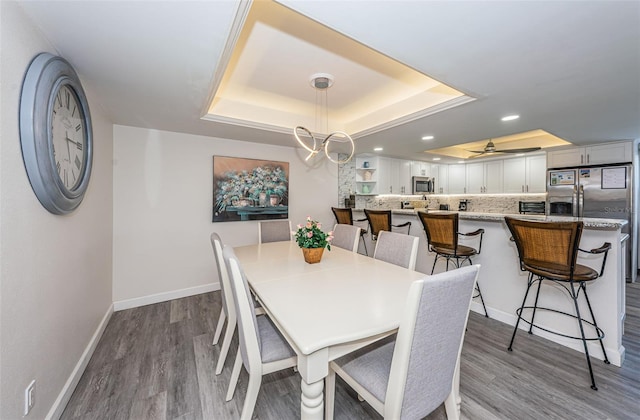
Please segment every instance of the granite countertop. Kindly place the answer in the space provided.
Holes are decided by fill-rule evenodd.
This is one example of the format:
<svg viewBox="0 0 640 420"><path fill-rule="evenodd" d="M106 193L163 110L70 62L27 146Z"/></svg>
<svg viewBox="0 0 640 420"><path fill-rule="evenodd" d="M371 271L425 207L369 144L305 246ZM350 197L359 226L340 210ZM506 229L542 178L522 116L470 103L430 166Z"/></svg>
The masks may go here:
<svg viewBox="0 0 640 420"><path fill-rule="evenodd" d="M627 224L627 220L617 219L593 218L586 218L562 216L549 216L543 215L521 214L482 213L476 212L457 212L461 220L503 221L505 216L520 218L529 220L546 221L583 221L586 228L609 229L618 229ZM405 215L414 215L419 211L425 211L424 207L419 209L392 209L392 214ZM433 209L427 209L428 212L446 212ZM363 209L353 209L354 211L364 213Z"/></svg>

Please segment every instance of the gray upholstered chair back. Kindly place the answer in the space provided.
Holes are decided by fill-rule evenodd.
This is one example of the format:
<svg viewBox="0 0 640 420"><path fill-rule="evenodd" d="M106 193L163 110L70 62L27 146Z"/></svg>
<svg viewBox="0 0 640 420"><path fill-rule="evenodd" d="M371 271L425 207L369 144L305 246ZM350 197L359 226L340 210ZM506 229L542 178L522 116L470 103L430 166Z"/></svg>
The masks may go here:
<svg viewBox="0 0 640 420"><path fill-rule="evenodd" d="M336 224L333 231L333 235L334 237L331 243L332 246L334 246L349 250L350 251L357 252L360 236L361 228L352 225L342 224Z"/></svg>
<svg viewBox="0 0 640 420"><path fill-rule="evenodd" d="M387 392L387 396L394 392L390 389L398 384L397 372L406 372L401 408L401 418L422 418L442 404L451 392L455 369L462 343L466 326L471 298L479 267L475 265L439 274L425 278L421 293L410 298L418 299L414 327L410 318L403 319L400 329L413 330L413 334L398 334ZM397 357L399 348L410 349L407 357Z"/></svg>
<svg viewBox="0 0 640 420"><path fill-rule="evenodd" d="M255 346L254 351L261 355L261 344L260 337L258 333L257 321L254 309L254 302L245 276L232 248L226 244L223 249L223 254L229 274L230 284L232 291L238 321L239 341L239 347L244 365L248 372L251 372L261 368L260 366L251 366L251 359L248 355L248 346ZM239 277L234 274L231 264L231 260L236 264L239 270ZM244 304L239 303L243 298Z"/></svg>
<svg viewBox="0 0 640 420"><path fill-rule="evenodd" d="M419 239L418 237L392 232L384 231L380 231L378 237L376 246L373 258L381 260L400 266L413 270L415 269Z"/></svg>
<svg viewBox="0 0 640 420"><path fill-rule="evenodd" d="M284 241L291 241L291 225L289 220L276 220L274 221L263 221L259 222L259 243L264 243Z"/></svg>

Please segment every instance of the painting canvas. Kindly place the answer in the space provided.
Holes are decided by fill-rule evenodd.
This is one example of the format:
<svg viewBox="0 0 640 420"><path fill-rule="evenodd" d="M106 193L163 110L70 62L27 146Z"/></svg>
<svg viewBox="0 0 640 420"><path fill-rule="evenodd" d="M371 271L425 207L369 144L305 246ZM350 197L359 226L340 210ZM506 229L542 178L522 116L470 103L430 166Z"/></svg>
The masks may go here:
<svg viewBox="0 0 640 420"><path fill-rule="evenodd" d="M289 162L283 162L220 156L213 156L213 222L244 221L249 220L288 219L289 181Z"/></svg>

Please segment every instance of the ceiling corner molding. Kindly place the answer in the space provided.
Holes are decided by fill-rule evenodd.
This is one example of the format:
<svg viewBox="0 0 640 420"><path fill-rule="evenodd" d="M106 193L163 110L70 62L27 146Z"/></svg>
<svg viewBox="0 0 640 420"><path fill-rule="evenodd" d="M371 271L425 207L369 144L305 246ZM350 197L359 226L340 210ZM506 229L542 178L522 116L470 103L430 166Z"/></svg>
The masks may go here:
<svg viewBox="0 0 640 420"><path fill-rule="evenodd" d="M209 92L201 110L201 115L202 119L209 119L202 117L208 114L210 106L215 96L231 58L237 42L239 38L254 0L240 0L235 17L231 25L224 49L218 60L215 73L210 85Z"/></svg>
<svg viewBox="0 0 640 420"><path fill-rule="evenodd" d="M203 120L219 123L251 128L256 129L263 130L285 134L291 134L293 129L248 120L244 120L238 119L217 115L210 114L206 114L200 118Z"/></svg>

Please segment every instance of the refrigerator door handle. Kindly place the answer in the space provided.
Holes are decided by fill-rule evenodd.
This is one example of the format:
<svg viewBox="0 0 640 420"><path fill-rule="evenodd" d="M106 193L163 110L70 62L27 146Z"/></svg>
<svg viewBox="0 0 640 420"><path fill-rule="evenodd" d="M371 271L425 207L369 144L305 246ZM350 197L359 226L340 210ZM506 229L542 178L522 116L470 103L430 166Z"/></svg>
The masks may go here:
<svg viewBox="0 0 640 420"><path fill-rule="evenodd" d="M578 197L578 217L583 217L584 193L584 186L580 184L579 188Z"/></svg>
<svg viewBox="0 0 640 420"><path fill-rule="evenodd" d="M578 195L578 191L577 186L573 185L572 202L572 207L571 212L573 217L577 217L578 215L578 202L579 200Z"/></svg>

